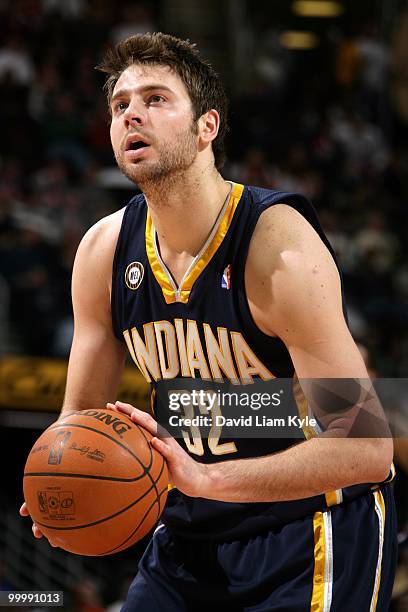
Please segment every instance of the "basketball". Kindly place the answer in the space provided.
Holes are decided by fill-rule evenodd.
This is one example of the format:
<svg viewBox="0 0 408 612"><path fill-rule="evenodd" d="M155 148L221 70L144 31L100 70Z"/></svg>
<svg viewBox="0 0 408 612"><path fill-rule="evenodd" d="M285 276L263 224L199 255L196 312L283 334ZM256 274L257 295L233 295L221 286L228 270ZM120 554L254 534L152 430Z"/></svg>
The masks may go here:
<svg viewBox="0 0 408 612"><path fill-rule="evenodd" d="M106 409L93 409L72 413L59 420L43 432L30 451L24 470L24 495L31 517L39 526L44 535L61 548L80 555L95 556L114 554L134 544L148 533L160 517L167 498L168 474L165 460L150 444L151 434L124 414Z"/></svg>

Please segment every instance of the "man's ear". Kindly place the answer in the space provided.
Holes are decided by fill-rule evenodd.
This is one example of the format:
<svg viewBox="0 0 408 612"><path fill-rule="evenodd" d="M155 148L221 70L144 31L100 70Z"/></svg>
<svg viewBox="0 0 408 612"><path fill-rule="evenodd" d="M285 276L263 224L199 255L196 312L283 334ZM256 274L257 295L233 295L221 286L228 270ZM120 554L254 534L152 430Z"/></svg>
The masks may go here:
<svg viewBox="0 0 408 612"><path fill-rule="evenodd" d="M201 116L198 121L198 134L199 138L204 146L210 143L217 137L219 129L220 121L219 113L215 109L211 109Z"/></svg>

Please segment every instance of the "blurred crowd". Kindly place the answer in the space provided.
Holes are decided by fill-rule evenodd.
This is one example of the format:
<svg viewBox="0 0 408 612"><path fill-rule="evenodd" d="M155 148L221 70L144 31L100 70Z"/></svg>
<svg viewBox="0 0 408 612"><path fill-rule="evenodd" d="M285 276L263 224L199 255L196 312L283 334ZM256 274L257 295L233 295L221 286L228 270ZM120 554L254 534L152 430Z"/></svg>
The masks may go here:
<svg viewBox="0 0 408 612"><path fill-rule="evenodd" d="M353 31L329 30L317 50L300 53L283 49L275 32L254 21L253 71L244 92L231 90L230 132L225 176L240 182L305 193L314 202L343 270L349 306L350 322L355 338L368 347L376 368L384 376L402 376L408 364L407 304L408 300L408 266L405 255L408 232L405 210L408 192L407 99L397 88L406 70L404 41L408 28L408 17L401 16L386 37L380 37L373 23L365 23ZM135 32L153 31L159 27L151 3L90 1L18 0L0 3L0 83L2 127L0 146L0 293L9 326L2 348L27 354L67 356L72 334L70 277L73 259L80 237L97 220L126 203L131 193L125 180L118 180L110 144L106 102L102 90L103 76L94 69L107 46Z"/></svg>
<svg viewBox="0 0 408 612"><path fill-rule="evenodd" d="M113 188L108 169L115 165L110 145L108 117L105 97L102 91L103 76L94 68L101 60L105 48L132 33L156 30L150 3L71 0L62 2L50 0L15 0L0 3L0 84L2 131L0 142L0 301L3 305L0 309L0 352L20 352L25 354L67 356L72 336L72 320L70 298L70 279L73 260L80 238L94 222L124 205L131 193L116 187L114 171Z"/></svg>
<svg viewBox="0 0 408 612"><path fill-rule="evenodd" d="M408 10L382 33L374 21L328 28L317 49L304 52L287 51L280 42L279 33L252 11L247 26L252 72L243 91L227 78L231 103L227 162L223 174L231 180L270 188L305 193L313 202L342 267L353 335L368 350L371 370L380 376L404 377L408 366L408 224L405 208L408 198ZM118 0L0 0L0 107L2 131L0 142L0 352L67 357L73 328L70 295L70 278L75 251L83 234L95 221L126 204L132 193L130 185L118 176L110 146L108 117L102 75L95 70L106 47L131 34L161 29L159 3ZM94 583L85 580L78 588L78 610L97 612L103 608Z"/></svg>
<svg viewBox="0 0 408 612"><path fill-rule="evenodd" d="M408 274L407 253L408 225L405 207L408 200L408 12L395 18L385 35L375 23L329 28L322 34L320 48L303 53L287 51L280 46L278 33L259 19L255 21L257 36L253 52L254 71L253 82L247 94L233 101L232 130L233 147L229 148L231 177L242 182L304 193L315 205L326 233L338 257L344 277L351 329L356 340L366 346L371 356L371 364L380 376L403 377L408 369Z"/></svg>

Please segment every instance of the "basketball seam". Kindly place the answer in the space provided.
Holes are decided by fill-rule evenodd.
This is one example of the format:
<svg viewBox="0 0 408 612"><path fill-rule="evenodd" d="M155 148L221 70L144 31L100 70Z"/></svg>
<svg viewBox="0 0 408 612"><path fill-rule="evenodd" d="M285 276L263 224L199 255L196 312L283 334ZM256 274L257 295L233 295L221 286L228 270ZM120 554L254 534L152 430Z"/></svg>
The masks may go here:
<svg viewBox="0 0 408 612"><path fill-rule="evenodd" d="M128 540L132 538L135 534L141 527L152 509L155 503L158 503L160 499L167 491L167 485L158 495L157 499L153 502L145 513L137 527L133 531L123 542L114 548L106 551L102 553L98 553L98 554L94 556L102 556L116 552L114 551L120 552L120 550ZM159 505L160 507L160 502Z"/></svg>
<svg viewBox="0 0 408 612"><path fill-rule="evenodd" d="M101 480L105 481L124 482L130 482L128 483L136 482L140 479L148 475L148 471L144 468L145 471L139 476L134 478L129 479L117 477L100 476L89 474L62 473L58 472L28 472L24 473L24 477L43 476L48 476L68 478L79 478Z"/></svg>
<svg viewBox="0 0 408 612"><path fill-rule="evenodd" d="M149 450L150 456L149 462L150 460L149 468L149 470L153 463L153 452L150 444L145 434L143 429L138 425L136 423L136 425L139 429L140 432L145 439L146 442ZM155 482L153 479L149 471L147 474L149 477L155 490L156 496L156 500L158 497L158 491L156 486L157 480ZM162 470L161 469L160 476L162 472Z"/></svg>
<svg viewBox="0 0 408 612"><path fill-rule="evenodd" d="M158 495L156 484L153 484L150 488L144 492L142 496L133 501L129 505L113 514L98 520L92 523L67 527L50 526L46 524L42 523L37 520L36 521L37 524L46 528L59 531L72 531L78 529L88 528L109 520L128 510L133 506L139 502L149 493L154 489L156 490L156 498ZM157 483L163 472L163 467L156 482ZM156 499L153 503L156 503Z"/></svg>

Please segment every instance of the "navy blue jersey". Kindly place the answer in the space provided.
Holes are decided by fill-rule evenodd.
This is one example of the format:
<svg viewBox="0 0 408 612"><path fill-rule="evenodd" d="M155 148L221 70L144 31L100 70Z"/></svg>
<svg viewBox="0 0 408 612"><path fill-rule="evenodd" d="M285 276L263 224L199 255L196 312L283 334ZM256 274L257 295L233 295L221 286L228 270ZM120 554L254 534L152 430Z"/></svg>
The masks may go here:
<svg viewBox="0 0 408 612"><path fill-rule="evenodd" d="M232 183L231 191L205 244L187 271L178 288L161 258L154 227L143 193L132 199L125 210L114 259L112 294L112 319L115 336L126 343L133 360L152 387L154 399L160 384L174 380L195 380L241 385L278 378L293 379L293 410L303 417L308 414L308 406L297 382L293 364L287 348L279 338L266 335L256 326L250 311L245 291L244 274L248 248L261 212L278 203L285 203L297 210L312 226L333 255L313 208L306 198L298 194L280 192ZM372 485L359 485L302 500L272 503L231 503L191 498L174 489L170 492L162 520L174 531L193 537L227 538L240 536L285 523L357 495ZM288 438L224 439L219 431L217 436L203 439L197 435L185 436L179 442L195 460L210 463L265 455L284 450L299 440ZM316 434L316 430L306 425L303 429L303 440Z"/></svg>

